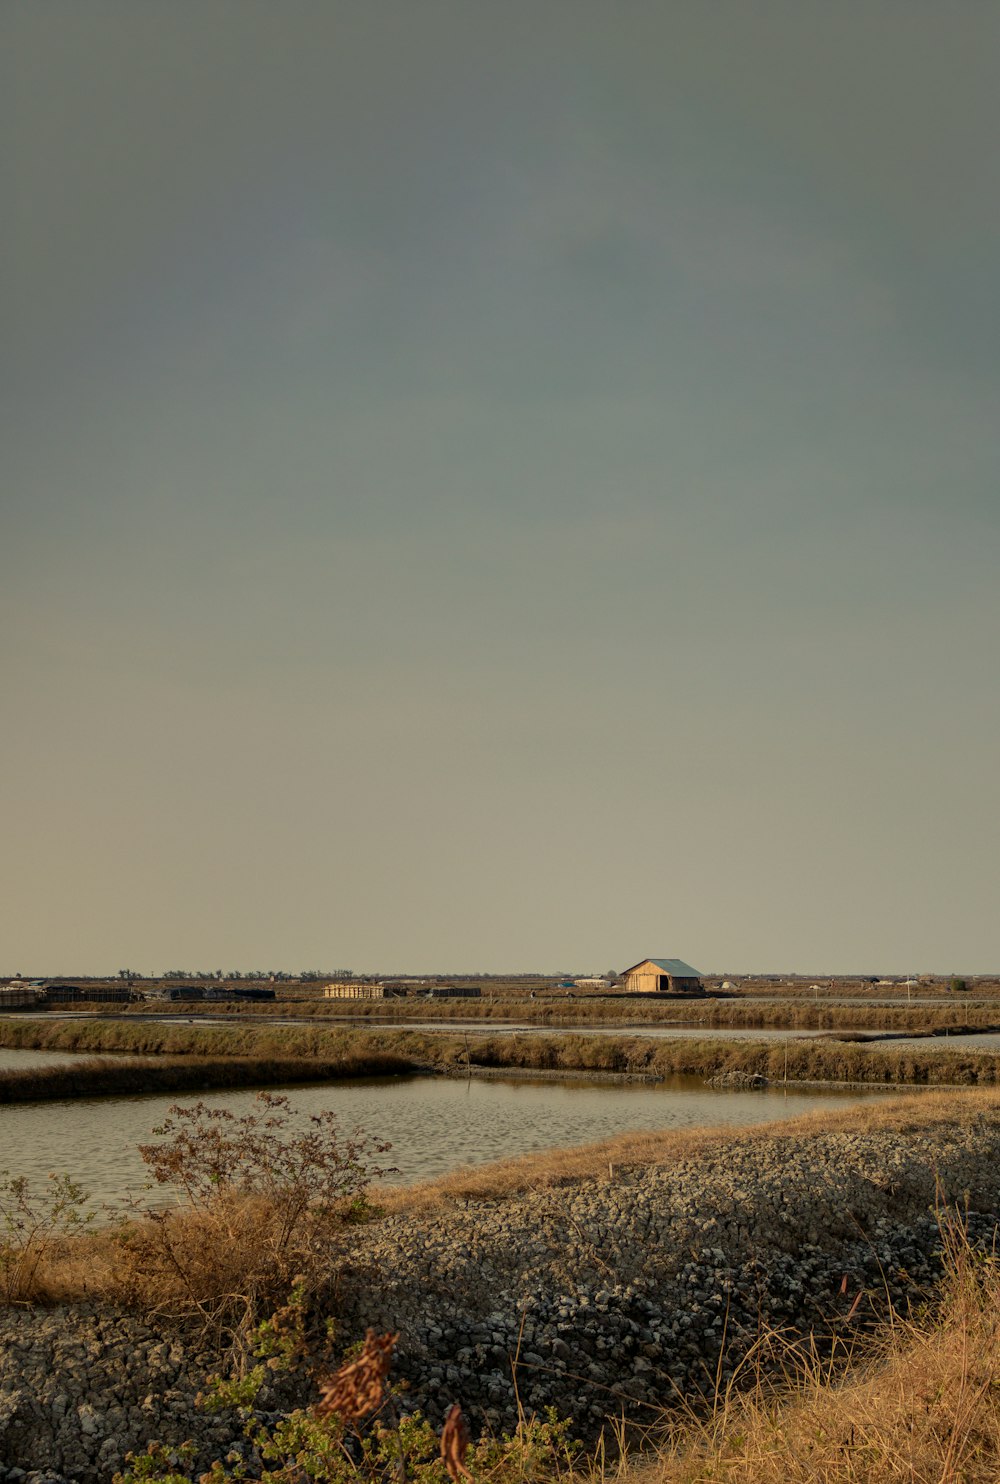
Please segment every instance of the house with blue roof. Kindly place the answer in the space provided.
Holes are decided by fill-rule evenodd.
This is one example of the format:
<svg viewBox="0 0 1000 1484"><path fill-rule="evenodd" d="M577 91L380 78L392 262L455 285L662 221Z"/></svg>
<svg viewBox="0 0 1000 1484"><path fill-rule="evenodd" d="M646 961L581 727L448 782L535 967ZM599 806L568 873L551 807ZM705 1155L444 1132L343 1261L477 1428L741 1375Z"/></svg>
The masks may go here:
<svg viewBox="0 0 1000 1484"><path fill-rule="evenodd" d="M701 977L698 970L681 960L669 958L648 958L623 971L623 987L626 992L639 993L700 994L704 992Z"/></svg>

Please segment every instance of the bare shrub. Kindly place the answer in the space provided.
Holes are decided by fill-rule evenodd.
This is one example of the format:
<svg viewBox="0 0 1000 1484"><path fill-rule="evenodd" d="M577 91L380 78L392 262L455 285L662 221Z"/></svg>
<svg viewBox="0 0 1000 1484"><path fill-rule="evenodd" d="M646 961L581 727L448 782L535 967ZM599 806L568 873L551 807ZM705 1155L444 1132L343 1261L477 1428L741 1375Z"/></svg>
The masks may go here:
<svg viewBox="0 0 1000 1484"><path fill-rule="evenodd" d="M59 1240L78 1231L92 1217L81 1215L81 1209L87 1198L85 1192L66 1174L49 1174L47 1185L40 1191L33 1189L25 1176L11 1176L4 1170L0 1175L0 1294L7 1303L30 1303L38 1297L39 1270Z"/></svg>
<svg viewBox="0 0 1000 1484"><path fill-rule="evenodd" d="M232 1337L273 1307L298 1279L308 1293L331 1271L345 1226L369 1215L368 1188L383 1172L371 1160L390 1146L356 1132L344 1135L331 1111L298 1119L288 1098L261 1091L255 1110L238 1117L225 1107L173 1107L166 1122L154 1131L162 1141L138 1146L158 1185L172 1187L177 1197L174 1207L152 1212L133 1204L133 1220L120 1227L118 1285L124 1296L152 1312L199 1319L207 1330Z"/></svg>

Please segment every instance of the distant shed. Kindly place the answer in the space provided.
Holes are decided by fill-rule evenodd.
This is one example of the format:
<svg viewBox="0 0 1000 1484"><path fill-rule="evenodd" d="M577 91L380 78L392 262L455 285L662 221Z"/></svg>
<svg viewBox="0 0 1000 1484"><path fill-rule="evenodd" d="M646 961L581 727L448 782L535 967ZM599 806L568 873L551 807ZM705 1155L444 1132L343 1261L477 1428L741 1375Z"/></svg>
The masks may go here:
<svg viewBox="0 0 1000 1484"><path fill-rule="evenodd" d="M0 1014L10 1010L33 1009L41 1007L44 1003L44 995L42 990L26 984L13 984L5 986L0 986Z"/></svg>
<svg viewBox="0 0 1000 1484"><path fill-rule="evenodd" d="M688 964L678 959L648 958L623 971L623 987L626 992L643 993L703 994L702 978L698 971Z"/></svg>
<svg viewBox="0 0 1000 1484"><path fill-rule="evenodd" d="M127 1003L133 1000L133 992L127 983L93 983L78 985L60 982L47 984L43 991L46 1003L51 1004L71 1003L88 1001L99 1002Z"/></svg>
<svg viewBox="0 0 1000 1484"><path fill-rule="evenodd" d="M325 986L323 992L325 999L354 999L377 1000L404 996L406 992L380 982L350 980L348 981L335 981Z"/></svg>

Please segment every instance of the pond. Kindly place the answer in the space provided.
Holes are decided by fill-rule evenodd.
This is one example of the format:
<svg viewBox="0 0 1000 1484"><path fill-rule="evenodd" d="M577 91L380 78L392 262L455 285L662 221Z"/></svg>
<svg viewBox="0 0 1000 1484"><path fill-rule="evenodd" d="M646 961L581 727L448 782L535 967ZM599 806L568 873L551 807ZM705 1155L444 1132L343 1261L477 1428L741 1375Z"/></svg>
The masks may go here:
<svg viewBox="0 0 1000 1484"><path fill-rule="evenodd" d="M858 1089L784 1091L780 1086L757 1091L715 1091L696 1078L676 1077L659 1084L417 1077L396 1079L369 1079L290 1089L289 1096L302 1117L332 1108L346 1130L357 1126L393 1146L381 1162L395 1167L392 1183L423 1181L460 1168L526 1153L589 1143L631 1130L663 1130L764 1123L793 1117L820 1108L884 1099L885 1091ZM95 1204L116 1203L145 1189L146 1170L135 1146L152 1140L152 1131L177 1101L189 1106L197 1099L161 1094L0 1106L0 1168L42 1182L50 1172L69 1172L89 1192ZM253 1091L203 1093L202 1101L210 1107L227 1107L238 1115L255 1107Z"/></svg>

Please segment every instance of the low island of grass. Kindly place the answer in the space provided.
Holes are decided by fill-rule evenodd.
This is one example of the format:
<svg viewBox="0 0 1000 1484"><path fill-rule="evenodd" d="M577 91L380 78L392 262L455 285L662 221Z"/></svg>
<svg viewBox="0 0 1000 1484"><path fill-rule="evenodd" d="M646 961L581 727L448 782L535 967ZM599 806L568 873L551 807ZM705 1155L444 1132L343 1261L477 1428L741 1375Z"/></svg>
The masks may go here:
<svg viewBox="0 0 1000 1484"><path fill-rule="evenodd" d="M271 1085L338 1077L412 1074L419 1071L458 1074L567 1074L659 1078L674 1075L762 1078L770 1082L876 1085L991 1085L1000 1080L1000 1056L993 1052L950 1048L947 1038L930 1038L918 1045L896 1046L891 1042L806 1038L762 1042L705 1038L655 1039L638 1033L584 1034L568 1030L543 1034L435 1032L382 1027L366 1029L320 1024L277 1026L249 1018L227 1023L136 1021L98 1017L67 1021L35 1017L0 1021L0 1046L71 1051L105 1058L101 1068L41 1068L0 1078L0 1097L61 1096L100 1092ZM144 1068L132 1066L124 1057L144 1058ZM192 1062L188 1072L175 1065L180 1058ZM158 1071L151 1058L172 1063ZM118 1068L109 1058L123 1057Z"/></svg>

